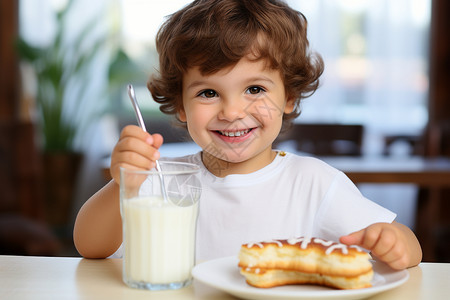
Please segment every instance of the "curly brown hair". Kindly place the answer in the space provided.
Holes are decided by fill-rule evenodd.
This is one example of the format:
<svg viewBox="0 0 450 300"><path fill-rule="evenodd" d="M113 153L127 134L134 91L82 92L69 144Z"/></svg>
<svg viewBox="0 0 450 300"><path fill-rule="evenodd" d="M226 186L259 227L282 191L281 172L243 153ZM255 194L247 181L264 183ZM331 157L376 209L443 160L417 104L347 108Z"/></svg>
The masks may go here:
<svg viewBox="0 0 450 300"><path fill-rule="evenodd" d="M159 54L160 72L153 75L147 85L154 100L160 104L160 109L163 113L175 115L182 109L182 76L189 68L198 67L201 73L205 75L212 74L235 64L249 53L256 55L257 59L265 59L270 67L280 71L287 96L296 99L294 112L283 115L283 126L284 130L300 113L300 101L313 94L319 85L319 78L323 71L324 65L321 56L309 50L309 43L307 37L307 20L303 14L289 7L286 3L276 0L197 0L171 15L160 28L156 38L156 47Z"/></svg>

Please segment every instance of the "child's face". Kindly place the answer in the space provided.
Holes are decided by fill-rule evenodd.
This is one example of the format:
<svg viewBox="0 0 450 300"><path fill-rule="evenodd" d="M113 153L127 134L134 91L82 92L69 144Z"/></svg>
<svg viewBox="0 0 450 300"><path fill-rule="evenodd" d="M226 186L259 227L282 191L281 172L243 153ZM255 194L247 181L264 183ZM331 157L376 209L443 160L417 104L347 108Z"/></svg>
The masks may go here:
<svg viewBox="0 0 450 300"><path fill-rule="evenodd" d="M290 113L293 109L293 101L288 101L286 96L283 82L279 71L267 68L264 60L252 61L244 57L234 66L222 70L214 74L205 76L201 74L198 68L191 68L184 74L182 95L183 99L183 110L178 113L181 121L187 122L188 131L195 142L206 152L219 159L231 163L248 165L248 173L254 170L256 161L260 168L270 163L273 158L271 148L273 142L281 130L283 113Z"/></svg>

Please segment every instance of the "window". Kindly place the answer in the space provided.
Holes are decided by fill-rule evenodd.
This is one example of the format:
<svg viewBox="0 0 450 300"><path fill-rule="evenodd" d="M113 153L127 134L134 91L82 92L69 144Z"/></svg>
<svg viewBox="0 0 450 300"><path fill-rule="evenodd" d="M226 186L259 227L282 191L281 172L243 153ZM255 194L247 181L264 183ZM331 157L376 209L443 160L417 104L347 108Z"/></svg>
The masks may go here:
<svg viewBox="0 0 450 300"><path fill-rule="evenodd" d="M311 48L321 54L325 62L325 70L319 90L311 97L304 101L302 114L297 121L304 122L331 122L364 124L368 138L365 143L365 153L378 153L382 151L381 138L387 134L420 134L427 122L428 68L428 35L431 0L401 0L397 1L381 0L377 1L361 0L288 0L290 5L304 14L309 22L309 35ZM165 16L185 5L191 1L169 1L164 4L135 0L121 0L121 7L123 27L122 36L130 55L145 65L150 70L157 66L156 58L149 55L154 53L154 37Z"/></svg>
<svg viewBox="0 0 450 300"><path fill-rule="evenodd" d="M308 19L311 46L323 56L325 63L325 70L322 80L322 86L314 96L304 102L303 113L299 118L309 122L322 121L345 123L357 123L365 125L367 137L365 153L381 153L381 136L388 134L420 134L427 122L428 71L428 35L431 4L430 0L371 1L365 0L340 0L336 1L322 0L320 1L289 1L293 7L303 12Z"/></svg>
<svg viewBox="0 0 450 300"><path fill-rule="evenodd" d="M365 153L382 153L382 137L387 134L420 134L427 122L428 70L428 44L431 0L399 0L395 1L383 0L372 1L366 0L287 0L290 5L304 14L309 22L309 35L311 48L321 54L325 62L325 70L319 90L311 97L304 101L302 113L297 122L322 122L355 123L363 124L368 137L365 142ZM127 0L106 1L95 1L95 7L89 1L89 7L101 13L102 18L109 19L109 24L119 31L119 42L141 71L140 76L135 85L142 109L147 113L158 113L157 105L152 101L145 87L148 76L157 66L157 55L154 45L155 34L166 16L189 3L188 0L167 1L162 3L157 1ZM22 33L38 42L44 43L52 31L48 8L62 6L66 1L48 0L39 2L23 0L21 4L21 23ZM115 113L132 112L124 88L119 101L111 102ZM86 0L77 0L79 17L86 15Z"/></svg>

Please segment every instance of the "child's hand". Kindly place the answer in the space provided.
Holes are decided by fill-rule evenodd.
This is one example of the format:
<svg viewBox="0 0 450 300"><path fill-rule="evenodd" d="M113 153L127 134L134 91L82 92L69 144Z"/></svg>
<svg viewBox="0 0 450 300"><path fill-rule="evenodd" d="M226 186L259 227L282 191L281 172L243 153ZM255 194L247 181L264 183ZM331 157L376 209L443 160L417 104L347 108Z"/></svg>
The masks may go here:
<svg viewBox="0 0 450 300"><path fill-rule="evenodd" d="M156 166L155 162L160 156L158 149L163 144L163 137L159 134L154 134L152 135L144 131L140 127L133 125L127 125L122 131L119 140L114 148L112 152L110 171L112 177L117 184L120 184L120 167L124 167L136 170L148 170Z"/></svg>
<svg viewBox="0 0 450 300"><path fill-rule="evenodd" d="M394 222L393 224L387 223L375 223L361 230L340 238L341 243L349 245L357 245L371 251L372 255L378 259L388 264L391 268L399 270L407 268L409 266L411 258L407 240L403 232Z"/></svg>

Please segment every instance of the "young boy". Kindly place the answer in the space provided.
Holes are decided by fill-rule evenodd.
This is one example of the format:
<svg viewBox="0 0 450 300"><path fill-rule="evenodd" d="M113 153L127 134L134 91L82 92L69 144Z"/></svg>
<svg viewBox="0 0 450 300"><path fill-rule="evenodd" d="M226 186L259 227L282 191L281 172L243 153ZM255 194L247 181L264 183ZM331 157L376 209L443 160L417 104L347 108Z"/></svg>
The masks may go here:
<svg viewBox="0 0 450 300"><path fill-rule="evenodd" d="M163 112L174 115L185 125L193 140L202 148L202 152L173 160L192 162L201 166L203 188L197 230L197 258L201 260L238 254L240 245L246 242L298 236L314 236L359 245L371 251L375 257L396 269L402 269L416 265L421 261L421 247L410 229L394 221L395 214L364 198L350 180L341 172L316 159L273 150L272 144L284 125L299 115L300 100L316 91L323 68L321 57L309 52L306 34L307 24L305 17L280 1L199 0L192 3L174 14L164 23L157 36L157 48L160 55L160 72L150 80L149 89ZM131 125L124 128L113 152L110 169L113 180L88 200L78 214L74 230L74 242L80 254L86 257L105 258L116 252L122 241L122 233L119 200L119 167L143 170L153 168L160 157L158 150L163 141L160 135L146 133L136 126Z"/></svg>

